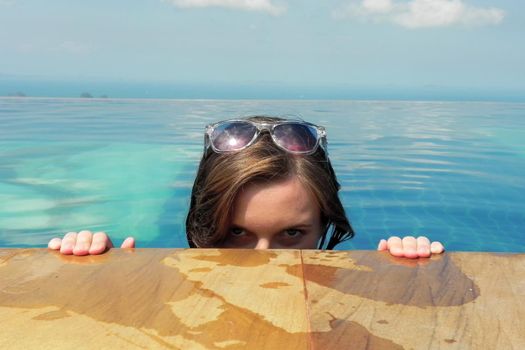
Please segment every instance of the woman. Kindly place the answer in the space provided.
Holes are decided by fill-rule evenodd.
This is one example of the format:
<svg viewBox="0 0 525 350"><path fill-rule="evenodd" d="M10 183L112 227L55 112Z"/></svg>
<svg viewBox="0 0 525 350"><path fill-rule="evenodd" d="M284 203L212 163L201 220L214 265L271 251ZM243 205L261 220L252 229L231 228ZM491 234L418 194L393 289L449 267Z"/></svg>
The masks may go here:
<svg viewBox="0 0 525 350"><path fill-rule="evenodd" d="M187 239L190 247L209 248L245 248L332 249L339 243L353 237L354 232L347 218L338 194L340 187L328 157L326 148L327 142L324 128L301 121L259 116L243 119L223 121L207 126L205 136L205 148L192 191L190 207L186 222ZM50 241L48 247L64 254L82 255L102 253L114 245L104 232L68 232L63 239L55 238ZM428 257L433 253L441 253L444 249L441 243L429 241L426 237L393 237L379 242L378 250L388 250L392 255L411 258ZM131 236L122 243L122 248L134 248L135 242Z"/></svg>

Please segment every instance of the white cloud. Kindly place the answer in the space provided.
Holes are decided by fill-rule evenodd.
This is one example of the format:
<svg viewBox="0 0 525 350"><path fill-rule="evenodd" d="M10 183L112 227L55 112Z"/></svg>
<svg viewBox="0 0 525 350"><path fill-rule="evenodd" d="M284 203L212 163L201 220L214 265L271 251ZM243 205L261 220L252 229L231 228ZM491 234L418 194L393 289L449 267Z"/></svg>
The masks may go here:
<svg viewBox="0 0 525 350"><path fill-rule="evenodd" d="M170 3L180 8L203 7L221 7L251 11L259 11L268 13L275 16L282 15L286 10L285 6L273 4L271 0L163 0Z"/></svg>
<svg viewBox="0 0 525 350"><path fill-rule="evenodd" d="M363 9L372 13L382 13L389 12L392 8L393 5L391 0L364 0L363 2L362 0L362 5Z"/></svg>
<svg viewBox="0 0 525 350"><path fill-rule="evenodd" d="M406 1L398 0L363 0L363 1L351 3L345 7L333 12L334 18L358 18L364 20L378 22L388 22L408 28L441 27L456 25L463 25L476 26L497 24L502 21L505 15L504 11L500 9L492 7L486 8L476 7L465 4L462 0L410 0Z"/></svg>

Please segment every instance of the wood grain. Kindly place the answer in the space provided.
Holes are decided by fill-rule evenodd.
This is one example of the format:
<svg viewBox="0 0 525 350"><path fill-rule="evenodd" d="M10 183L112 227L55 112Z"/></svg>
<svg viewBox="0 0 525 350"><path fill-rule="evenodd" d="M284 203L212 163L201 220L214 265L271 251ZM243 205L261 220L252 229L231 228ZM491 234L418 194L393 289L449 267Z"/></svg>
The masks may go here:
<svg viewBox="0 0 525 350"><path fill-rule="evenodd" d="M311 252L303 251L305 277L308 293L314 348L347 349L354 338L352 349L402 349L525 349L525 303L525 255L497 255L482 253L449 253L426 260L411 260L395 258L383 253L361 252Z"/></svg>
<svg viewBox="0 0 525 350"><path fill-rule="evenodd" d="M184 349L464 349L525 349L525 255L499 255L483 253L449 253L423 260L396 259L384 253L359 251L309 251L287 250L274 251L195 249L138 249L128 250L114 249L104 255L81 257L64 256L44 249L0 249L0 348L151 348Z"/></svg>

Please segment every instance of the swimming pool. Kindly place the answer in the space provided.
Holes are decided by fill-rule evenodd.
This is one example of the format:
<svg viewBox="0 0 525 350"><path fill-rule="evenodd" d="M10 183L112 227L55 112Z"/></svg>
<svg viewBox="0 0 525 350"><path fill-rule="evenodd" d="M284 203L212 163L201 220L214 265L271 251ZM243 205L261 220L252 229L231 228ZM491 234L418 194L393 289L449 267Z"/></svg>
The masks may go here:
<svg viewBox="0 0 525 350"><path fill-rule="evenodd" d="M118 243L128 235L135 235L140 247L186 247L184 224L191 187L201 152L204 126L208 122L249 114L292 114L327 127L330 156L342 186L342 200L356 232L354 239L341 245L337 249L375 249L377 240L389 235L422 234L443 242L449 250L525 252L525 176L525 104L519 103L258 100L169 100L0 98L0 247L43 247L51 237L78 229L105 230Z"/></svg>

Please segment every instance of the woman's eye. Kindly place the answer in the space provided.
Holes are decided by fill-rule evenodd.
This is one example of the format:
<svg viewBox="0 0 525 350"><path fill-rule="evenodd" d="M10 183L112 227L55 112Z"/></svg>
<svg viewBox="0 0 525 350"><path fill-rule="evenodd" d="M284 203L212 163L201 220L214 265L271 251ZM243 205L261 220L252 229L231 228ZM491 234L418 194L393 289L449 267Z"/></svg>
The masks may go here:
<svg viewBox="0 0 525 350"><path fill-rule="evenodd" d="M222 243L222 247L227 248L250 248L250 246L253 242L253 235L249 233L245 230L237 227L233 227L229 229L228 233L224 239Z"/></svg>
<svg viewBox="0 0 525 350"><path fill-rule="evenodd" d="M230 235L234 236L235 237L239 237L244 235L245 233L245 231L244 230L240 228L235 228L235 227L230 229Z"/></svg>
<svg viewBox="0 0 525 350"><path fill-rule="evenodd" d="M303 233L302 232L301 230L293 229L287 229L289 230L285 230L284 233L285 237L290 238L296 238L301 237Z"/></svg>

